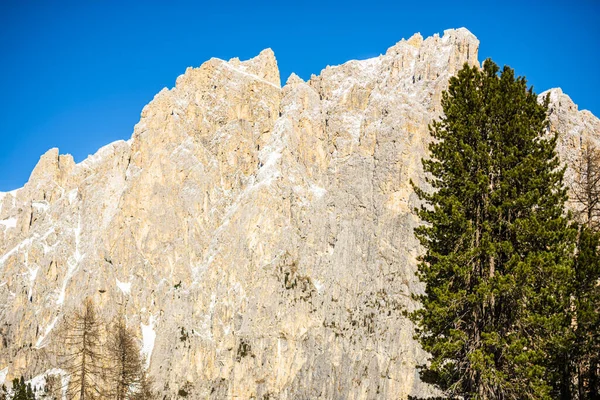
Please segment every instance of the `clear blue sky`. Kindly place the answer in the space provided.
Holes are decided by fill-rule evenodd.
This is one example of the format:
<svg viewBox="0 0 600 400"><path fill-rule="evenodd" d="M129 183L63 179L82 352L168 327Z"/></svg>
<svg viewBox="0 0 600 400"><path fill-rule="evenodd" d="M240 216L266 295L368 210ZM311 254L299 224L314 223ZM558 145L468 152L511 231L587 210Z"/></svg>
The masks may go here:
<svg viewBox="0 0 600 400"><path fill-rule="evenodd" d="M219 1L132 1L88 0L68 1L0 0L0 192L23 186L41 154L52 147L59 147L61 154L70 153L79 161L111 141L129 138L143 108L162 87L173 87L176 78L189 66L198 66L211 57L247 59L269 46L275 51L283 83L292 71L306 79L326 66L379 55L396 42L419 31L426 37L449 28L466 27L481 40L479 60L491 57L500 65L509 64L520 75L525 75L538 93L552 87L562 87L582 109L588 109L600 117L600 0L550 1L509 0L499 1L411 1L407 6L401 1L327 2L313 1L249 2Z"/></svg>

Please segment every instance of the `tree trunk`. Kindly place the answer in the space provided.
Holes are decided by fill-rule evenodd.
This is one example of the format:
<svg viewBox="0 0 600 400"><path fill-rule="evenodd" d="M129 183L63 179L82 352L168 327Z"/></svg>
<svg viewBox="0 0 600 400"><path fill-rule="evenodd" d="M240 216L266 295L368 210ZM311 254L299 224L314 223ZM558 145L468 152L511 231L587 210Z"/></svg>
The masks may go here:
<svg viewBox="0 0 600 400"><path fill-rule="evenodd" d="M588 382L590 395L589 398L591 400L600 400L600 383L598 377L598 361L597 357L593 357L590 361L589 372L589 378Z"/></svg>
<svg viewBox="0 0 600 400"><path fill-rule="evenodd" d="M87 322L88 321L84 320L83 343L82 357L81 376L80 400L85 400L85 382L86 356L87 346L86 342L87 326Z"/></svg>
<svg viewBox="0 0 600 400"><path fill-rule="evenodd" d="M571 386L570 382L571 372L569 366L569 358L567 354L563 362L563 369L562 373L563 377L562 376L561 392L560 396L561 400L572 400L571 391Z"/></svg>

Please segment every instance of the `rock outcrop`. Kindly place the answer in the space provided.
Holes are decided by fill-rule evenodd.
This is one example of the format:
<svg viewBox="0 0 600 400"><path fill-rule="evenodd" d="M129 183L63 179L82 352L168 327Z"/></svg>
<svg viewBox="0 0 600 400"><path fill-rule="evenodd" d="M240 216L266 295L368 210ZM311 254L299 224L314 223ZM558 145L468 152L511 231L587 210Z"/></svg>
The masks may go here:
<svg viewBox="0 0 600 400"><path fill-rule="evenodd" d="M268 49L249 61L211 59L198 68L188 68L171 90L163 89L144 110L130 140L112 143L78 164L54 148L43 155L24 188L0 195L0 376L38 375L55 366L53 354L61 342L56 326L61 317L80 305L85 297L93 297L107 321L122 309L138 334L149 368L163 399L176 398L182 388L190 398L289 399L405 399L409 394L425 396L434 392L418 378L416 367L427 358L413 338L413 325L401 314L416 307L410 295L423 289L414 274L419 247L412 230L419 222L411 210L418 203L408 181L423 182L420 160L427 155L428 123L440 115L440 98L449 78L465 64L477 65L478 40L464 28L424 39L418 34L391 47L383 56L327 68L307 82L292 74L282 88L274 53ZM558 89L551 91L551 124L560 134L559 151L566 162L578 153L581 137L599 138L600 121L589 112L581 111Z"/></svg>

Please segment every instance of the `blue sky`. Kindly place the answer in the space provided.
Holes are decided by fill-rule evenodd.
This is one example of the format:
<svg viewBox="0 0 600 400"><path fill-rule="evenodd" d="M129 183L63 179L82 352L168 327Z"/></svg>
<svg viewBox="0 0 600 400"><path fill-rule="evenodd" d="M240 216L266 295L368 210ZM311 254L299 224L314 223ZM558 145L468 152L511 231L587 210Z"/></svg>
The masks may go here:
<svg viewBox="0 0 600 400"><path fill-rule="evenodd" d="M40 155L52 147L59 147L61 154L70 153L79 162L102 146L118 139L129 139L143 107L163 87L171 87L188 66L198 66L211 57L247 59L269 46L275 51L283 83L292 71L306 79L326 66L379 55L396 42L419 31L426 37L449 28L466 27L480 39L479 61L491 56L498 64L514 67L518 75L525 75L538 93L552 87L561 87L583 109L588 109L600 117L600 2L595 0L551 1L413 1L403 5L401 1L330 2L308 1L261 2L207 1L113 1L109 0L49 1L26 1L0 0L0 15L0 191L12 190L25 184Z"/></svg>

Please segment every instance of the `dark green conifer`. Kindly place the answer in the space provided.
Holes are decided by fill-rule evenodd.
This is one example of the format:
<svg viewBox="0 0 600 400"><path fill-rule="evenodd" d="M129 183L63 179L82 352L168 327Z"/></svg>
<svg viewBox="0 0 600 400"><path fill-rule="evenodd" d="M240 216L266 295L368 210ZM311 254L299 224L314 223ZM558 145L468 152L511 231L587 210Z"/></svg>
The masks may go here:
<svg viewBox="0 0 600 400"><path fill-rule="evenodd" d="M417 336L424 349L431 354L430 364L421 369L422 379L438 386L450 396L462 396L468 399L550 399L552 387L562 373L554 355L564 354L567 347L569 295L567 283L571 277L574 233L562 211L567 197L562 181L564 172L555 153L556 136L549 133L546 119L548 100L540 105L532 89L528 90L525 78L515 77L512 69L505 67L499 75L499 67L488 59L481 70L466 65L450 81L449 88L442 96L443 116L429 128L434 140L430 146L431 158L422 162L431 191L414 187L423 204L418 213L424 224L415 231L425 250L418 267L419 278L426 284L425 294L417 297L424 307L410 315L417 327Z"/></svg>
<svg viewBox="0 0 600 400"><path fill-rule="evenodd" d="M22 375L20 379L15 378L13 381L13 395L12 400L35 400L35 396L30 383L26 384Z"/></svg>

